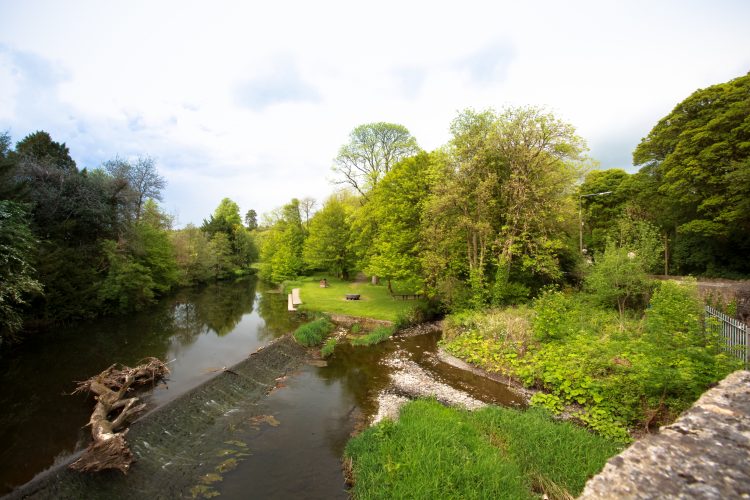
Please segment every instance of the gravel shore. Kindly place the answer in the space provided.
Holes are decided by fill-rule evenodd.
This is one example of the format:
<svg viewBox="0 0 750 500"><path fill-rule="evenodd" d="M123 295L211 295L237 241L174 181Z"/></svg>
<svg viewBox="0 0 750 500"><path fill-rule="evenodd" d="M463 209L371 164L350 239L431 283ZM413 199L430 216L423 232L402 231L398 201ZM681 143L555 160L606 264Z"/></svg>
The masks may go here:
<svg viewBox="0 0 750 500"><path fill-rule="evenodd" d="M379 409L372 419L371 426L385 418L396 419L402 405L410 400L422 397L433 397L442 404L474 410L486 406L487 404L474 398L468 394L438 381L429 373L414 362L403 358L397 352L383 362L395 370L391 374L391 386L378 395Z"/></svg>

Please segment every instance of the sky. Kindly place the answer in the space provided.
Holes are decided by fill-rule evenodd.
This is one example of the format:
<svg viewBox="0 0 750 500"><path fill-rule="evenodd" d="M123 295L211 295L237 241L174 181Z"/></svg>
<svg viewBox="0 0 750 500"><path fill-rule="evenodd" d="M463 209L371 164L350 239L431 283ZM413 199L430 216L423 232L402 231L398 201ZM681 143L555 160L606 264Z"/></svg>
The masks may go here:
<svg viewBox="0 0 750 500"><path fill-rule="evenodd" d="M406 1L146 1L0 1L0 129L17 141L39 129L67 145L79 168L95 168L113 157L152 156L168 184L161 205L177 218L177 226L202 223L225 196L260 214L307 195L321 201L336 189L333 160L354 126L382 121L404 124L428 152L449 142L449 126L460 110L532 105L542 107L575 126L601 167L632 170L632 150L657 122L694 91L750 72L750 2L745 0L665 1Z"/></svg>

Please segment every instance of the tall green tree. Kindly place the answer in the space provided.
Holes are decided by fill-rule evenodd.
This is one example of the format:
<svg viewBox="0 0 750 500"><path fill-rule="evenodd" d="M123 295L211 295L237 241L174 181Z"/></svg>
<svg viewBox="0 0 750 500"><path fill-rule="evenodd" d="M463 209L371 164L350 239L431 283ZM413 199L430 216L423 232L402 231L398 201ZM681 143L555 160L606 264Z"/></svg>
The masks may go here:
<svg viewBox="0 0 750 500"><path fill-rule="evenodd" d="M251 231L257 229L258 225L257 216L257 212L253 209L251 209L246 212L245 219L245 224L247 229Z"/></svg>
<svg viewBox="0 0 750 500"><path fill-rule="evenodd" d="M37 242L29 227L26 212L22 205L8 200L0 200L0 344L4 338L15 339L23 324L23 308L27 304L30 294L41 293L42 287L35 277L36 273L31 263L36 251Z"/></svg>
<svg viewBox="0 0 750 500"><path fill-rule="evenodd" d="M584 161L585 144L570 125L537 108L511 108L502 112L465 110L455 119L451 128L453 137L447 150L448 162L427 206L427 236L438 241L425 257L428 281L438 288L446 288L439 282L452 283L449 288L455 291L456 278L470 290L470 305L480 307L490 301L497 303L513 302L528 294L529 287L560 279L562 275L560 256L566 247L565 222L573 219L572 195L579 168ZM462 268L453 268L458 275L449 276L439 267L457 261L455 251L461 251Z"/></svg>
<svg viewBox="0 0 750 500"><path fill-rule="evenodd" d="M281 208L268 222L272 225L263 232L261 238L261 275L264 279L277 283L299 276L305 269L303 256L305 237L305 230L303 226L299 200L295 198Z"/></svg>
<svg viewBox="0 0 750 500"><path fill-rule="evenodd" d="M323 206L311 219L309 225L308 237L305 241L303 255L305 263L311 268L324 270L338 277L347 279L353 268L353 254L350 248L351 226L350 220L352 208L342 200L340 195L332 195Z"/></svg>
<svg viewBox="0 0 750 500"><path fill-rule="evenodd" d="M434 164L437 160L435 155L421 153L416 156L402 160L389 171L373 191L370 199L363 209L378 221L378 229L366 253L366 272L381 277L387 281L389 291L393 293L392 282L396 281L414 291L423 291L423 272L421 264L421 256L424 244L421 233L422 221L425 205L436 178L436 171Z"/></svg>
<svg viewBox="0 0 750 500"><path fill-rule="evenodd" d="M171 232L170 237L174 249L176 262L178 270L178 282L183 285L188 285L206 282L214 278L213 263L209 239L205 233L189 223L185 228Z"/></svg>
<svg viewBox="0 0 750 500"><path fill-rule="evenodd" d="M74 173L77 169L75 161L71 158L68 147L64 143L60 143L53 141L49 133L42 131L37 131L27 136L16 144L15 153L20 160L28 160L49 165L53 165L58 169Z"/></svg>
<svg viewBox="0 0 750 500"><path fill-rule="evenodd" d="M230 246L230 258L236 268L245 268L257 259L258 251L253 237L247 228L243 226L238 204L228 198L224 198L220 203L208 220L204 220L201 228L211 240L219 233L224 233Z"/></svg>
<svg viewBox="0 0 750 500"><path fill-rule="evenodd" d="M633 154L634 164L641 166L641 174L653 180L657 191L667 199L675 228L675 257L679 271L712 274L731 273L750 274L750 264L746 256L750 251L750 73L725 83L698 90L676 106L672 112L662 119L640 143Z"/></svg>
<svg viewBox="0 0 750 500"><path fill-rule="evenodd" d="M631 175L620 169L609 169L607 170L594 170L587 173L583 182L579 187L577 194L579 203L582 210L582 227L584 248L591 254L603 251L606 244L606 236L616 219L623 215L629 194L622 186ZM593 196L598 193L610 193L605 195Z"/></svg>
<svg viewBox="0 0 750 500"><path fill-rule="evenodd" d="M416 140L404 126L397 124L382 122L359 125L350 134L348 143L342 146L334 161L333 171L338 175L337 183L349 185L359 193L366 198L368 191L375 187L382 178L396 163L405 158L416 154L419 150Z"/></svg>
<svg viewBox="0 0 750 500"><path fill-rule="evenodd" d="M141 309L154 302L156 298L168 291L178 282L179 276L175 254L169 235L171 219L161 211L153 199L149 199L144 203L142 217L117 241L108 241L103 244L108 263L108 272L98 292L105 308L113 312L123 313Z"/></svg>

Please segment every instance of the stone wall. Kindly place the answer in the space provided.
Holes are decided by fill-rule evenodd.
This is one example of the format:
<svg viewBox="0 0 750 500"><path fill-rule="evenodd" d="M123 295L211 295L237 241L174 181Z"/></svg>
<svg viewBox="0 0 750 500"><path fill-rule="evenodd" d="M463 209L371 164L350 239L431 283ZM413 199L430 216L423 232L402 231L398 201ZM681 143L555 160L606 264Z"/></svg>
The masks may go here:
<svg viewBox="0 0 750 500"><path fill-rule="evenodd" d="M738 371L731 374L716 387L708 391L673 424L661 428L659 433L639 440L621 454L609 460L603 471L587 483L581 499L609 499L702 498L709 499L750 498L750 371Z"/></svg>

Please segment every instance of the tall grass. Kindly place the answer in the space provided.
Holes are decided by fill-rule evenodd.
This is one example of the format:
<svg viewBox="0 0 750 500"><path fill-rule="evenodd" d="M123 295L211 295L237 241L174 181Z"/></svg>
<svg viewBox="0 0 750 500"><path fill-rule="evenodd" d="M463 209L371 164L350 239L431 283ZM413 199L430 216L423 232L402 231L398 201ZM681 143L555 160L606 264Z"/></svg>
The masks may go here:
<svg viewBox="0 0 750 500"><path fill-rule="evenodd" d="M329 357L334 353L337 342L337 337L328 338L321 349L321 355L325 358Z"/></svg>
<svg viewBox="0 0 750 500"><path fill-rule="evenodd" d="M297 328L293 334L296 341L301 344L308 347L319 345L323 340L334 328L334 324L326 317L321 317L309 323L304 324Z"/></svg>
<svg viewBox="0 0 750 500"><path fill-rule="evenodd" d="M378 326L368 334L352 339L351 343L355 346L368 346L377 344L386 340L393 335L395 331L395 327Z"/></svg>
<svg viewBox="0 0 750 500"><path fill-rule="evenodd" d="M541 410L536 409L525 412L492 406L473 413L444 407L433 400L420 400L404 405L398 422L384 421L354 438L346 445L345 456L351 460L354 481L353 494L355 498L538 498L541 493L554 499L569 498L580 493L586 480L600 470L608 458L621 450L616 444L573 425L554 422Z"/></svg>

